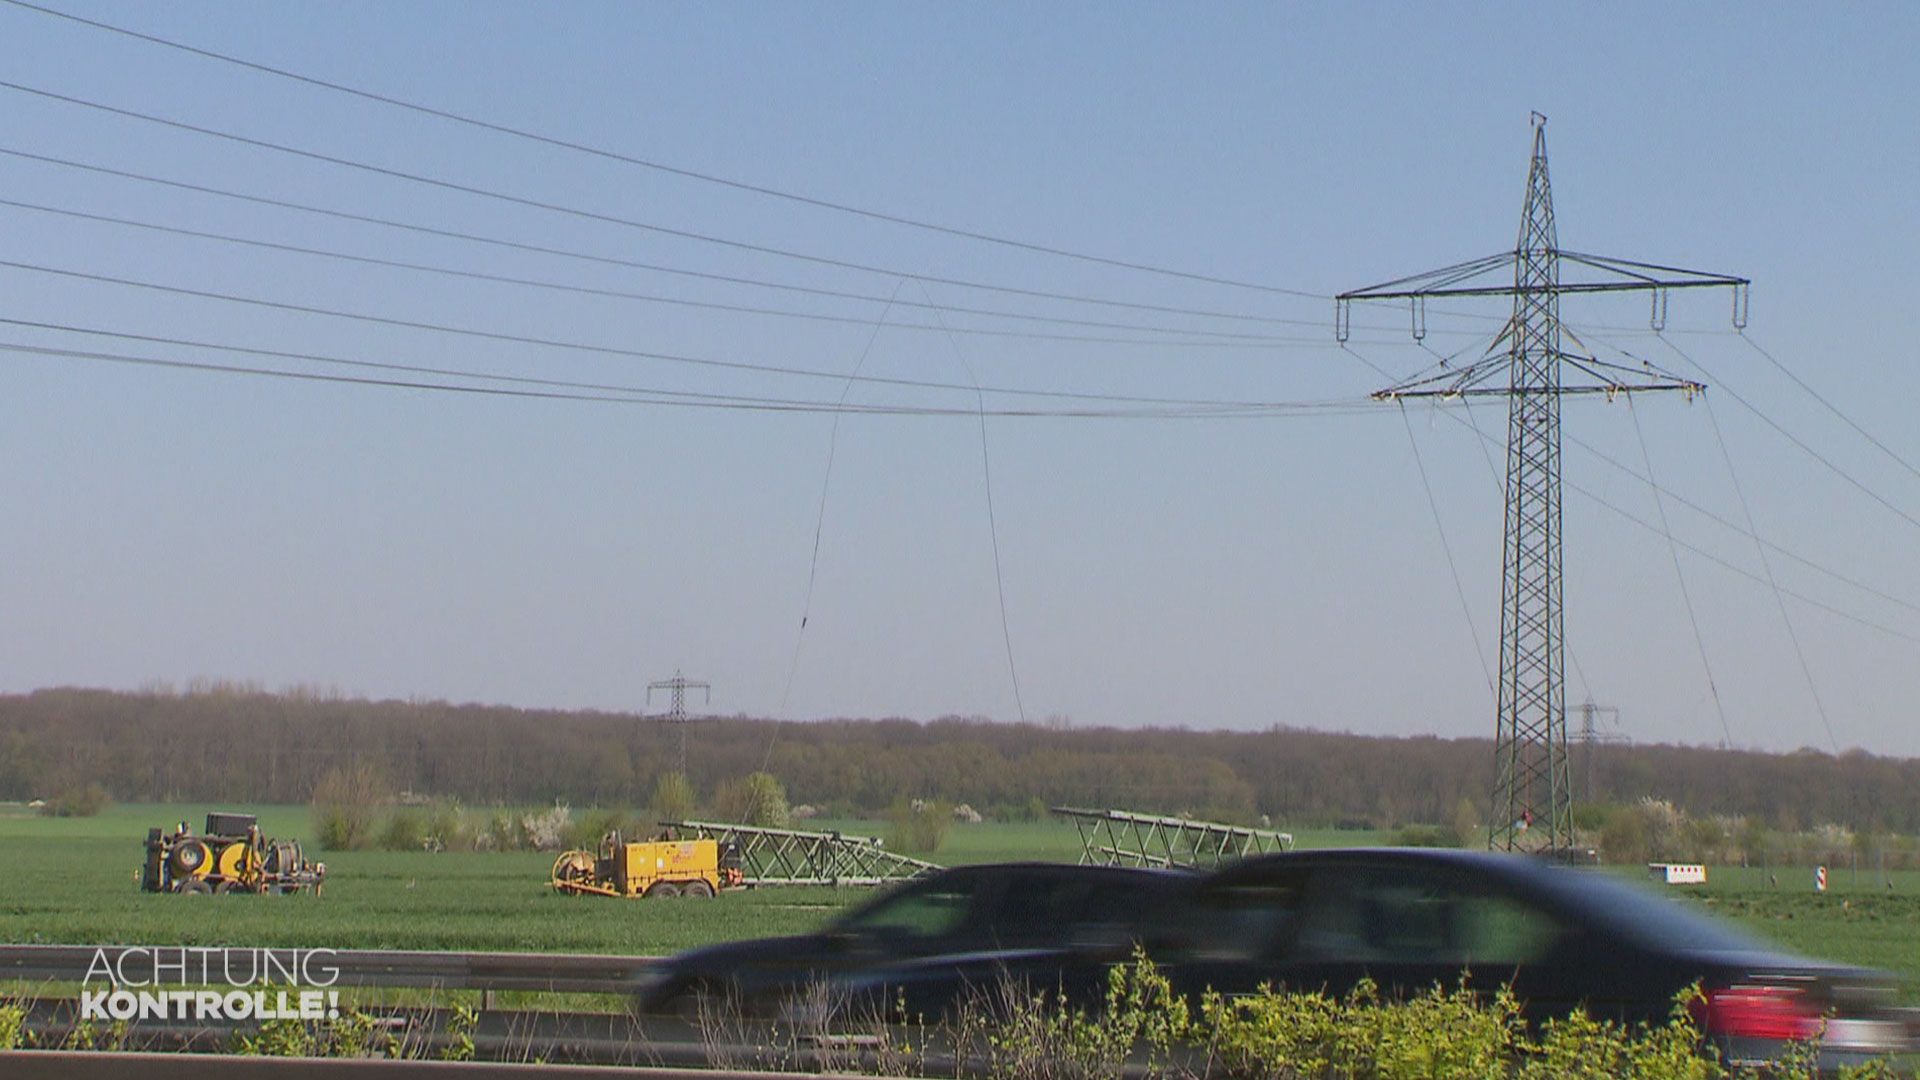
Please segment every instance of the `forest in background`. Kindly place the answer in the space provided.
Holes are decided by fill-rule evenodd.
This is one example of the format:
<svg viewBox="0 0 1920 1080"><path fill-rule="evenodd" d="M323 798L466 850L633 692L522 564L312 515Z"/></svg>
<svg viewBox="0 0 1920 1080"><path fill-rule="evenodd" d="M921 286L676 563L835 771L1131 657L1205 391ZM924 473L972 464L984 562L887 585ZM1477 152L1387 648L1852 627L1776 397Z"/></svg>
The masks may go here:
<svg viewBox="0 0 1920 1080"><path fill-rule="evenodd" d="M1484 810L1492 772L1489 740L1362 736L1274 726L1260 731L1203 730L1203 718L1170 718L1169 726L1140 729L1004 724L966 718L780 721L735 716L700 718L688 726L689 778L702 799L721 785L763 770L778 776L791 800L839 816L879 813L913 798L965 803L984 811L1043 803L1122 808L1291 827L1345 825L1383 828L1460 819L1464 803ZM0 800L29 800L96 783L120 801L307 802L330 770L367 765L394 791L479 805L644 806L661 775L677 768L680 732L654 719L629 714L342 698L331 694L212 684L181 692L54 689L0 697ZM1740 816L1786 832L1833 823L1879 832L1920 833L1920 760L1806 750L1785 754L1646 744L1600 746L1594 759L1592 802L1666 801L1694 816ZM1576 744L1573 776L1583 796L1586 765Z"/></svg>

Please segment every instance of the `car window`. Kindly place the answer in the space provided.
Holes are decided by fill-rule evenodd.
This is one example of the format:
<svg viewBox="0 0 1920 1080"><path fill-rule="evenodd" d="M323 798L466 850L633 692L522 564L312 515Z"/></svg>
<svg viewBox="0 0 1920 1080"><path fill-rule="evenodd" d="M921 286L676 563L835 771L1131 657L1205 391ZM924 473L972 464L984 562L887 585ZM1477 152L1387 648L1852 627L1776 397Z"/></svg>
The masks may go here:
<svg viewBox="0 0 1920 1080"><path fill-rule="evenodd" d="M1332 962L1360 962L1460 966L1475 965L1516 966L1546 961L1564 933L1564 924L1544 910L1471 877L1430 869L1383 867L1327 870L1317 877L1310 901L1302 912L1298 948L1302 959Z"/></svg>
<svg viewBox="0 0 1920 1080"><path fill-rule="evenodd" d="M1052 874L1033 874L1013 877L1006 881L987 928L993 939L1005 944L1064 941L1064 935L1086 919L1097 886L1084 875Z"/></svg>
<svg viewBox="0 0 1920 1080"><path fill-rule="evenodd" d="M1295 870L1236 880L1232 883L1205 890L1193 918L1191 956L1203 960L1250 960L1276 957L1289 950L1297 933L1307 877L1303 871Z"/></svg>
<svg viewBox="0 0 1920 1080"><path fill-rule="evenodd" d="M1456 933L1466 963L1484 965L1520 965L1541 963L1548 959L1565 934L1565 924L1538 907L1510 896L1487 893L1471 893L1463 896L1456 912Z"/></svg>
<svg viewBox="0 0 1920 1080"><path fill-rule="evenodd" d="M972 875L962 878L940 879L897 892L848 915L835 924L841 931L888 938L933 939L954 933L966 924L980 891L980 879Z"/></svg>

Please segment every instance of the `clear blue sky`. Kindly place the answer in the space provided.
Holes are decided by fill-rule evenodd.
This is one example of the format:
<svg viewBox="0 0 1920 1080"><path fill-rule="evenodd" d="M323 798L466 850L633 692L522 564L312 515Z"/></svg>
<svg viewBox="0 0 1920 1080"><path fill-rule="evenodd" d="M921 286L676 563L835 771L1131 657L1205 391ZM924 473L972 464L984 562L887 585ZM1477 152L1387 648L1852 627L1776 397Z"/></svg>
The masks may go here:
<svg viewBox="0 0 1920 1080"><path fill-rule="evenodd" d="M1914 6L859 5L143 4L47 0L61 9L458 112L727 177L1064 248L1325 295L1512 246L1525 172L1529 110L1545 113L1564 246L1753 277L1751 337L1908 462L1920 462L1914 423L1919 148ZM488 398L137 368L7 352L0 421L0 689L228 677L392 696L631 710L675 667L712 681L718 711L1015 718L973 417L847 415L840 422L809 623L793 667L832 417ZM311 247L622 291L843 316L839 324L599 297L350 264L0 206L0 259L410 320L748 363L848 372L891 378L1156 397L1310 401L1359 399L1381 380L1331 343L1331 301L1186 282L932 235L487 134L0 5L6 81L556 204L922 274L1307 322L1261 325L1024 299L748 253L423 186L0 90L0 147L606 257L951 305L1286 337L1254 347L1088 342L872 327L883 305L585 263L263 207L0 155L0 198ZM1466 595L1463 613L1399 412L1381 406L1314 416L1225 420L994 418L987 425L1008 629L1027 714L1090 724L1295 725L1379 733L1489 734L1493 708L1473 636L1491 661L1498 612L1499 497L1486 456L1453 414L1409 413ZM1728 330L1725 295L1675 296L1670 338L1713 373L1712 405L1646 398L1635 405L1660 484L1731 521L1744 520L1710 422L1717 417L1763 537L1882 596L1775 553L1780 584L1880 629L1787 597L1813 685L1808 686L1771 589L1684 549L1678 555L1733 742L1770 748L1829 747L1816 689L1840 746L1920 754L1920 530L1793 446L1724 391L1735 391L1893 506L1920 519L1920 478L1867 443ZM513 345L0 268L0 317L429 366L702 392L836 401L843 383ZM1718 742L1723 733L1665 540L1570 489L1565 508L1571 703L1591 692L1641 741ZM1635 302L1568 305L1567 322L1682 371ZM1626 403L1569 404L1566 434L1644 472ZM1649 522L1658 516L1648 487L1570 442L1566 478ZM1360 311L1355 351L1398 373L1426 365L1399 310ZM0 340L226 364L244 357L0 325ZM1669 502L1673 533L1748 573L1763 573L1751 539ZM1469 348L1499 309L1459 304L1432 319L1436 349ZM849 401L973 408L973 394L861 383ZM1136 335L946 313L954 328ZM988 394L993 408L1064 402Z"/></svg>

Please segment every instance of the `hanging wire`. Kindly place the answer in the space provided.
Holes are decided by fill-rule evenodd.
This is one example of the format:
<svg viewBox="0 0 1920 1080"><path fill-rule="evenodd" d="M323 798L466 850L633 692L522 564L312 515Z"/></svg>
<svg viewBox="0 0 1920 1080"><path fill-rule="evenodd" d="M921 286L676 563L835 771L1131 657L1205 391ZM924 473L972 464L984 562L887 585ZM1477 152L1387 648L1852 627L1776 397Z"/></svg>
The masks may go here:
<svg viewBox="0 0 1920 1080"><path fill-rule="evenodd" d="M780 700L780 715L785 716L797 671L814 595L824 522L837 450L837 439L842 413L836 408L830 428L829 442L812 543L803 609L790 664L790 668ZM842 387L836 405L843 408L851 390L864 367L892 308L891 297L875 322L855 365ZM903 279L896 282L893 292L895 298L905 283ZM766 758L769 763L774 743L770 740Z"/></svg>
<svg viewBox="0 0 1920 1080"><path fill-rule="evenodd" d="M1654 494L1661 532L1666 537L1680 592L1692 631L1710 692L1723 732L1722 749L1731 748L1730 728L1711 668L1704 640L1678 555L1678 547L1670 528L1660 487L1655 485ZM1632 399L1633 394L1622 395L1626 398L1648 477L1652 478L1654 474L1642 426Z"/></svg>
<svg viewBox="0 0 1920 1080"><path fill-rule="evenodd" d="M1403 423L1446 561L1451 575L1457 597L1473 643L1476 657L1491 695L1497 699L1497 690L1471 610L1464 587L1444 526L1443 521L1404 402L1396 401Z"/></svg>
<svg viewBox="0 0 1920 1080"><path fill-rule="evenodd" d="M1021 724L1027 722L1011 637L1006 605L1003 573L993 492L988 435L987 414L983 392L971 365L966 359L957 339L949 332L948 340L957 360L975 389L978 412L983 478L1000 622L1012 691ZM915 280L929 304L934 303L925 281ZM935 319L944 325L944 317L934 308Z"/></svg>
<svg viewBox="0 0 1920 1080"><path fill-rule="evenodd" d="M1749 530L1753 537L1762 567L1777 604L1787 634L1830 744L1837 755L1840 751L1839 743L1789 611L1778 585L1765 544L1760 542L1752 512L1715 413L1710 395L1702 395L1713 432Z"/></svg>

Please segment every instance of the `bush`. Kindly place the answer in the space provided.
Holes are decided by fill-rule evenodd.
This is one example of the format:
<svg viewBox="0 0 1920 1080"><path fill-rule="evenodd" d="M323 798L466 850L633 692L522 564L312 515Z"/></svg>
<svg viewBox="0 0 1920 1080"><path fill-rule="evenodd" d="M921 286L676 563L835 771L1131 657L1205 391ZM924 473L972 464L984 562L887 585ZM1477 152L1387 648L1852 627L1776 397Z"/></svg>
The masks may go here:
<svg viewBox="0 0 1920 1080"><path fill-rule="evenodd" d="M746 782L746 793L747 801L745 823L756 827L786 828L790 822L789 805L784 787L772 774L762 771L748 775Z"/></svg>
<svg viewBox="0 0 1920 1080"><path fill-rule="evenodd" d="M518 836L522 847L540 851L560 850L564 845L571 826L571 809L564 804L556 803L552 808L535 813L526 813L519 818Z"/></svg>
<svg viewBox="0 0 1920 1080"><path fill-rule="evenodd" d="M673 822L686 820L693 817L696 811L696 799L693 787L685 774L676 771L663 774L656 780L649 806L649 812L654 822Z"/></svg>
<svg viewBox="0 0 1920 1080"><path fill-rule="evenodd" d="M785 828L790 824L790 814L785 789L771 773L756 772L743 779L723 780L716 789L712 807L715 817L722 822L745 824L760 827Z"/></svg>
<svg viewBox="0 0 1920 1080"><path fill-rule="evenodd" d="M929 854L939 851L953 824L952 810L942 802L923 800L896 803L890 814L892 827L887 838L887 846L895 851Z"/></svg>
<svg viewBox="0 0 1920 1080"><path fill-rule="evenodd" d="M420 850L426 847L426 826L421 816L413 810L403 809L396 812L388 819L378 838L378 848L390 851L403 851Z"/></svg>
<svg viewBox="0 0 1920 1080"><path fill-rule="evenodd" d="M41 807L40 813L47 816L60 817L95 817L113 803L111 797L102 785L96 782L67 787Z"/></svg>
<svg viewBox="0 0 1920 1080"><path fill-rule="evenodd" d="M346 766L337 766L329 770L315 786L312 802L313 818L319 844L325 850L354 850L366 847L373 841L378 808L387 801L387 788L378 770L369 762L359 762Z"/></svg>
<svg viewBox="0 0 1920 1080"><path fill-rule="evenodd" d="M515 818L504 811L497 811L489 816L485 826L476 837L475 843L477 850L498 851L521 850L524 846L524 838Z"/></svg>
<svg viewBox="0 0 1920 1080"><path fill-rule="evenodd" d="M426 849L436 851L465 849L472 846L474 838L467 824L465 817L457 803L442 802L434 804L428 812L422 844Z"/></svg>
<svg viewBox="0 0 1920 1080"><path fill-rule="evenodd" d="M617 832L627 841L645 839L651 832L624 810L610 809L594 809L585 812L579 819L571 823L565 833L565 845L571 849L597 850L601 840L611 832Z"/></svg>
<svg viewBox="0 0 1920 1080"><path fill-rule="evenodd" d="M1392 843L1398 847L1455 848L1465 846L1464 839L1455 827L1435 825L1405 825L1392 835Z"/></svg>
<svg viewBox="0 0 1920 1080"><path fill-rule="evenodd" d="M986 813L987 818L996 822L1017 823L1033 823L1043 820L1047 817L1049 809L1045 801L1036 795L1021 803L1002 803L989 807Z"/></svg>

